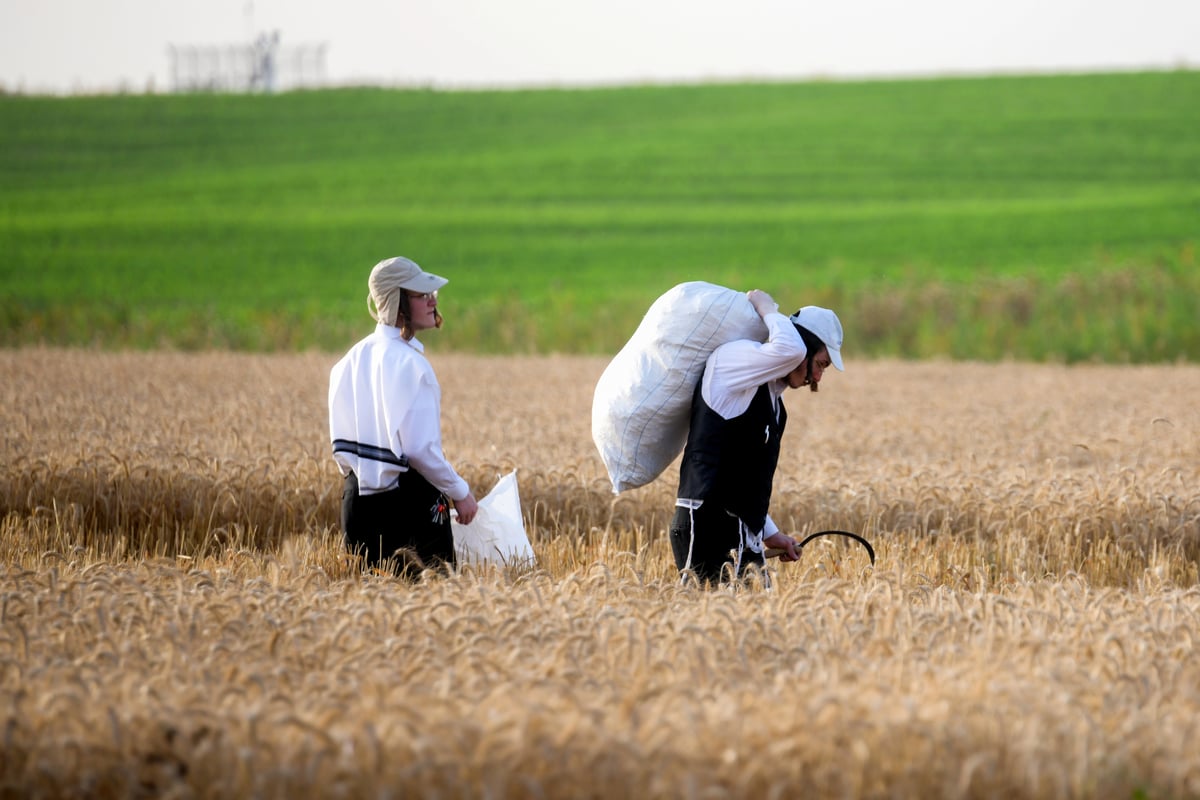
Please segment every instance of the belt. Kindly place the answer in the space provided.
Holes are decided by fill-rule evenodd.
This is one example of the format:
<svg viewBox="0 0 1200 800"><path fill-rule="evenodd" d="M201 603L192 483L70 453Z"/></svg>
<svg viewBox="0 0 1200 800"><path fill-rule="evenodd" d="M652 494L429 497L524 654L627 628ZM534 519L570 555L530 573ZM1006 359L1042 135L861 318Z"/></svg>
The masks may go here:
<svg viewBox="0 0 1200 800"><path fill-rule="evenodd" d="M335 439L332 443L332 449L334 453L340 452L353 454L363 458L396 465L405 469L409 469L409 459L403 455L398 456L389 449L360 443L344 439Z"/></svg>

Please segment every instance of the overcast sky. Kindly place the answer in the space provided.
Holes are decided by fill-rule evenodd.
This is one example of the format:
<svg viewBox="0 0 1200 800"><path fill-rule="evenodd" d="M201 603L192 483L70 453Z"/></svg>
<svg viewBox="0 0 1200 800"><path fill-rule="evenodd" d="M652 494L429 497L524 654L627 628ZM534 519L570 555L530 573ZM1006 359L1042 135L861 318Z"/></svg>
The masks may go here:
<svg viewBox="0 0 1200 800"><path fill-rule="evenodd" d="M1200 67L1200 0L733 0L398 0L0 0L0 86L8 91L67 92L170 87L168 46L247 44L259 32L278 30L284 47L324 44L325 76L330 83L453 86L578 85L744 79L772 79L1151 68Z"/></svg>

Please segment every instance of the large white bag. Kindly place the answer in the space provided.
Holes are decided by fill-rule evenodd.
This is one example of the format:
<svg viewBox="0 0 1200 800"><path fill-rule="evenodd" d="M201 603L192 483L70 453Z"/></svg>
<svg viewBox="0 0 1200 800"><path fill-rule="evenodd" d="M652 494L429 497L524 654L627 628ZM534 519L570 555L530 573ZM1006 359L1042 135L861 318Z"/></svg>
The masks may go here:
<svg viewBox="0 0 1200 800"><path fill-rule="evenodd" d="M535 556L524 528L515 470L502 477L488 495L478 502L478 513L469 525L460 524L452 515L451 524L458 563L468 565L491 563L508 566L519 565L533 565Z"/></svg>
<svg viewBox="0 0 1200 800"><path fill-rule="evenodd" d="M709 356L720 345L739 339L767 340L768 330L745 293L705 282L687 282L673 287L653 303L629 341L602 373L594 392L592 412L592 434L616 494L652 482L681 453L686 443L693 392Z"/></svg>

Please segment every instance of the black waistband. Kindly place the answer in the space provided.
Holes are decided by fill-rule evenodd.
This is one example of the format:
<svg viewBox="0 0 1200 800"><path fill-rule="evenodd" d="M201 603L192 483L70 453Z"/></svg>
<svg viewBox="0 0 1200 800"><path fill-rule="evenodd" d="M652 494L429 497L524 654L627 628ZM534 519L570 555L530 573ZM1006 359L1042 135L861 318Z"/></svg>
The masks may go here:
<svg viewBox="0 0 1200 800"><path fill-rule="evenodd" d="M406 456L398 456L389 449L359 443L343 439L337 439L332 442L333 453L341 452L350 453L367 459L396 465L406 469L410 466Z"/></svg>

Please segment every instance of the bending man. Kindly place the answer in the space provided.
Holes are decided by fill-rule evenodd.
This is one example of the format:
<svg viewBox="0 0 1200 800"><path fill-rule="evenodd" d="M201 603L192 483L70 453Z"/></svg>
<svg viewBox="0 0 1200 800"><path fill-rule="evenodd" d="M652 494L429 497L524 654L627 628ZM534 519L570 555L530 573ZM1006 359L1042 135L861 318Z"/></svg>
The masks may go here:
<svg viewBox="0 0 1200 800"><path fill-rule="evenodd" d="M693 397L691 423L681 465L675 513L669 534L676 566L709 584L742 574L749 564L764 565L764 548L784 549L783 561L799 560L796 540L782 533L767 513L787 415L781 397L785 389L807 386L816 393L825 369L831 365L842 371L842 325L833 310L806 305L789 318L779 313L777 304L767 293L754 289L747 296L768 328L768 341L738 340L719 347L710 355Z"/></svg>

